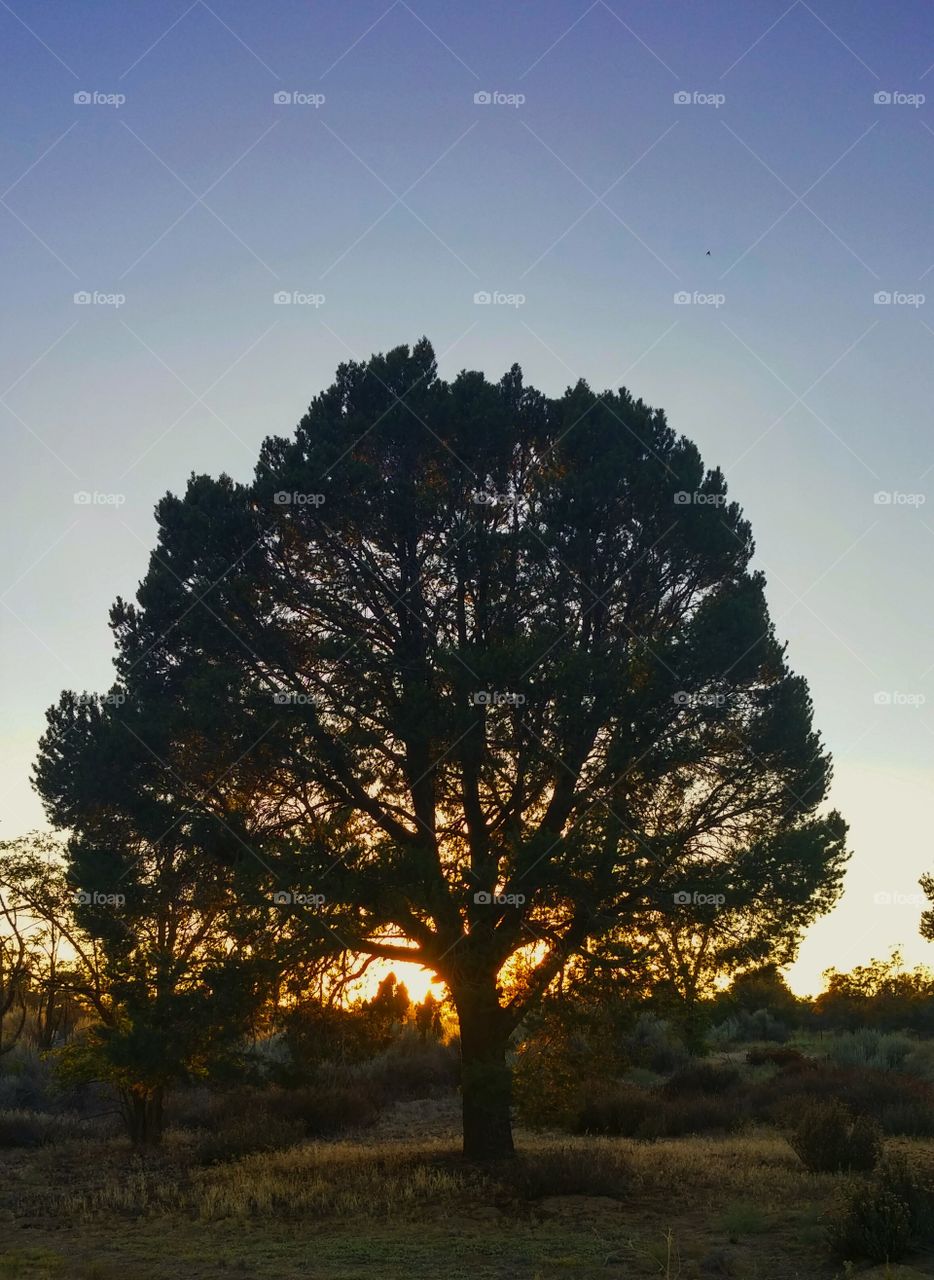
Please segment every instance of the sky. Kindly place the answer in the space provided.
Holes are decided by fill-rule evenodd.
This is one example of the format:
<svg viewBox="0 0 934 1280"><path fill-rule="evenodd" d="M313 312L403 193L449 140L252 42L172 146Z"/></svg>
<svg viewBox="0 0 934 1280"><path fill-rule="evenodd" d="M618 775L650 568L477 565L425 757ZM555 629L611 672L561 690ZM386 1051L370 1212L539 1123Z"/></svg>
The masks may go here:
<svg viewBox="0 0 934 1280"><path fill-rule="evenodd" d="M45 824L28 776L46 710L62 689L105 689L112 681L108 606L134 593L155 538L154 503L196 471L249 479L262 438L289 432L341 362L430 336L444 377L474 367L495 378L517 361L529 381L553 396L582 377L598 389L628 386L697 443L708 465L720 465L752 525L776 630L812 690L816 723L836 761L832 801L850 821L852 858L842 903L809 933L789 977L798 991L816 990L824 967L848 968L901 945L907 961L934 963L931 946L918 936L919 874L934 869L930 814L934 805L934 434L934 228L930 219L934 136L934 9L918 0L887 7L866 0L653 2L327 0L323 3L174 0L145 5L59 0L0 0L0 43L7 63L0 87L0 262L5 289L0 346L2 477L0 836L8 839Z"/></svg>

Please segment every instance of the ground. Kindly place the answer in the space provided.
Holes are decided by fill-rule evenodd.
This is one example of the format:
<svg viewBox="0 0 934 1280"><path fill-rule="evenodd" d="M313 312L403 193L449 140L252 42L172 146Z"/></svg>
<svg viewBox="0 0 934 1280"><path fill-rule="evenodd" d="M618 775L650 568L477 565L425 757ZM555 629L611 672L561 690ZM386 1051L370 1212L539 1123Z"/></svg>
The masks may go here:
<svg viewBox="0 0 934 1280"><path fill-rule="evenodd" d="M518 1132L519 1165L490 1174L464 1169L457 1154L456 1111L453 1099L399 1105L356 1139L310 1143L201 1169L186 1162L183 1139L170 1136L164 1154L145 1162L131 1157L119 1141L77 1142L0 1154L0 1280L369 1280L643 1280L658 1276L668 1280L831 1280L849 1273L826 1257L823 1216L839 1188L839 1177L807 1174L777 1131L759 1129L738 1136L682 1138L646 1143ZM862 1280L912 1280L934 1274L934 1259L914 1259L912 1268L865 1270ZM934 1142L907 1138L894 1144L925 1157L934 1156ZM587 1194L565 1191L583 1184Z"/></svg>

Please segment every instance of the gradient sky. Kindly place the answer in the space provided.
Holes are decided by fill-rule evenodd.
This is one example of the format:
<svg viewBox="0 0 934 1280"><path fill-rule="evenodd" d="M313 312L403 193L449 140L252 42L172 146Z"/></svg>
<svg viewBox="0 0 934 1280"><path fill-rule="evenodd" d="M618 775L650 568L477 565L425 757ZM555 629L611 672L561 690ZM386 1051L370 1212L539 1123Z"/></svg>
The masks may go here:
<svg viewBox="0 0 934 1280"><path fill-rule="evenodd" d="M817 723L836 759L833 800L850 821L853 856L843 903L808 935L791 979L799 991L813 989L824 966L849 967L902 943L908 960L934 962L918 931L920 872L934 868L931 827L934 750L934 435L934 229L930 220L934 135L934 101L934 8L917 0L886 8L869 0L537 3L354 0L127 4L0 0L0 42L7 64L0 88L0 248L4 283L0 383L4 486L0 644L3 677L1 834L8 839L44 822L27 776L46 709L62 688L105 689L112 679L107 609L116 595L132 596L154 540L153 504L195 470L249 478L263 436L288 432L340 362L429 335L445 377L470 366L497 378L514 360L549 395L584 376L595 387L627 385L697 443L751 519L777 630L812 689ZM525 297L520 305L474 303L478 290ZM322 304L275 304L277 291L324 296ZM475 103L474 94L524 95L525 102ZM323 101L276 104L276 93L324 96ZM75 503L76 492L119 496L120 502Z"/></svg>

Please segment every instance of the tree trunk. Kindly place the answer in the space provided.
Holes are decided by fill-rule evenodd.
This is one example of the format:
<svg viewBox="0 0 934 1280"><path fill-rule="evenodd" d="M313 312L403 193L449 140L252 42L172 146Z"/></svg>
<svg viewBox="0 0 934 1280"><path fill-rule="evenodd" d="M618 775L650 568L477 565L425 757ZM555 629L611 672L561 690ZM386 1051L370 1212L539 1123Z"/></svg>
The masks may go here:
<svg viewBox="0 0 934 1280"><path fill-rule="evenodd" d="M160 1085L152 1088L138 1087L125 1090L123 1094L123 1110L129 1136L134 1146L156 1146L162 1140L164 1090Z"/></svg>
<svg viewBox="0 0 934 1280"><path fill-rule="evenodd" d="M469 1160L485 1161L508 1158L514 1155L511 1121L511 1070L506 1061L509 1032L498 998L495 977L486 982L455 990L453 994L460 1025L462 1104L463 1114L463 1154Z"/></svg>

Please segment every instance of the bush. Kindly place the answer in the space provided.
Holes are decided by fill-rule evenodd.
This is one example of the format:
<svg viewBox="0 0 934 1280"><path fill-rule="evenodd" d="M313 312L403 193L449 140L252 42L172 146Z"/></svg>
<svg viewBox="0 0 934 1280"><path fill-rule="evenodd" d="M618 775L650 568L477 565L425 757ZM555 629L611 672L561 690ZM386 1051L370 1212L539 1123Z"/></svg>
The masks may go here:
<svg viewBox="0 0 934 1280"><path fill-rule="evenodd" d="M916 1041L903 1033L893 1032L887 1033L869 1028L840 1033L828 1041L827 1058L835 1064L846 1067L859 1067L885 1071L898 1071L916 1046Z"/></svg>
<svg viewBox="0 0 934 1280"><path fill-rule="evenodd" d="M753 1066L772 1065L782 1069L795 1068L803 1068L812 1064L813 1060L808 1058L798 1049L790 1046L755 1046L748 1050L746 1056L747 1063Z"/></svg>
<svg viewBox="0 0 934 1280"><path fill-rule="evenodd" d="M87 1132L86 1127L74 1116L53 1115L27 1110L0 1110L0 1148L37 1147L79 1136Z"/></svg>
<svg viewBox="0 0 934 1280"><path fill-rule="evenodd" d="M199 1139L194 1148L195 1161L203 1166L236 1159L259 1152L281 1150L295 1145L304 1139L303 1127L292 1120L272 1117L257 1111L252 1117L238 1117Z"/></svg>
<svg viewBox="0 0 934 1280"><path fill-rule="evenodd" d="M639 1014L631 1031L623 1038L622 1051L636 1065L644 1067L661 1074L668 1074L685 1065L689 1057L681 1039L676 1035L667 1021L649 1012Z"/></svg>
<svg viewBox="0 0 934 1280"><path fill-rule="evenodd" d="M756 1118L775 1123L792 1123L806 1100L842 1101L853 1113L874 1117L886 1133L913 1134L924 1136L934 1132L934 1089L922 1081L896 1073L866 1069L834 1067L814 1062L803 1069L784 1070L758 1086L752 1093L752 1109Z"/></svg>
<svg viewBox="0 0 934 1280"><path fill-rule="evenodd" d="M900 1260L908 1251L911 1241L911 1223L908 1209L898 1196L877 1182L859 1185L851 1191L830 1221L829 1236L832 1251L839 1257L846 1260L864 1259L876 1263L887 1263Z"/></svg>
<svg viewBox="0 0 934 1280"><path fill-rule="evenodd" d="M854 1116L840 1102L832 1101L812 1101L805 1107L789 1140L791 1146L810 1172L862 1171L874 1168L881 1153L881 1136L877 1124L867 1116Z"/></svg>
<svg viewBox="0 0 934 1280"><path fill-rule="evenodd" d="M663 1091L648 1091L621 1084L614 1088L592 1095L580 1105L572 1124L574 1132L590 1134L631 1137L646 1140L720 1131L731 1131L743 1122L746 1112L735 1100L696 1092L678 1097L667 1097Z"/></svg>
<svg viewBox="0 0 934 1280"><path fill-rule="evenodd" d="M680 1097L686 1095L699 1094L719 1096L735 1091L740 1083L740 1075L738 1070L732 1067L718 1066L703 1062L698 1062L683 1068L675 1073L662 1087L662 1091L666 1097Z"/></svg>
<svg viewBox="0 0 934 1280"><path fill-rule="evenodd" d="M593 1094L580 1105L572 1124L574 1131L579 1133L634 1137L660 1105L658 1095L631 1085L619 1084L614 1088Z"/></svg>

